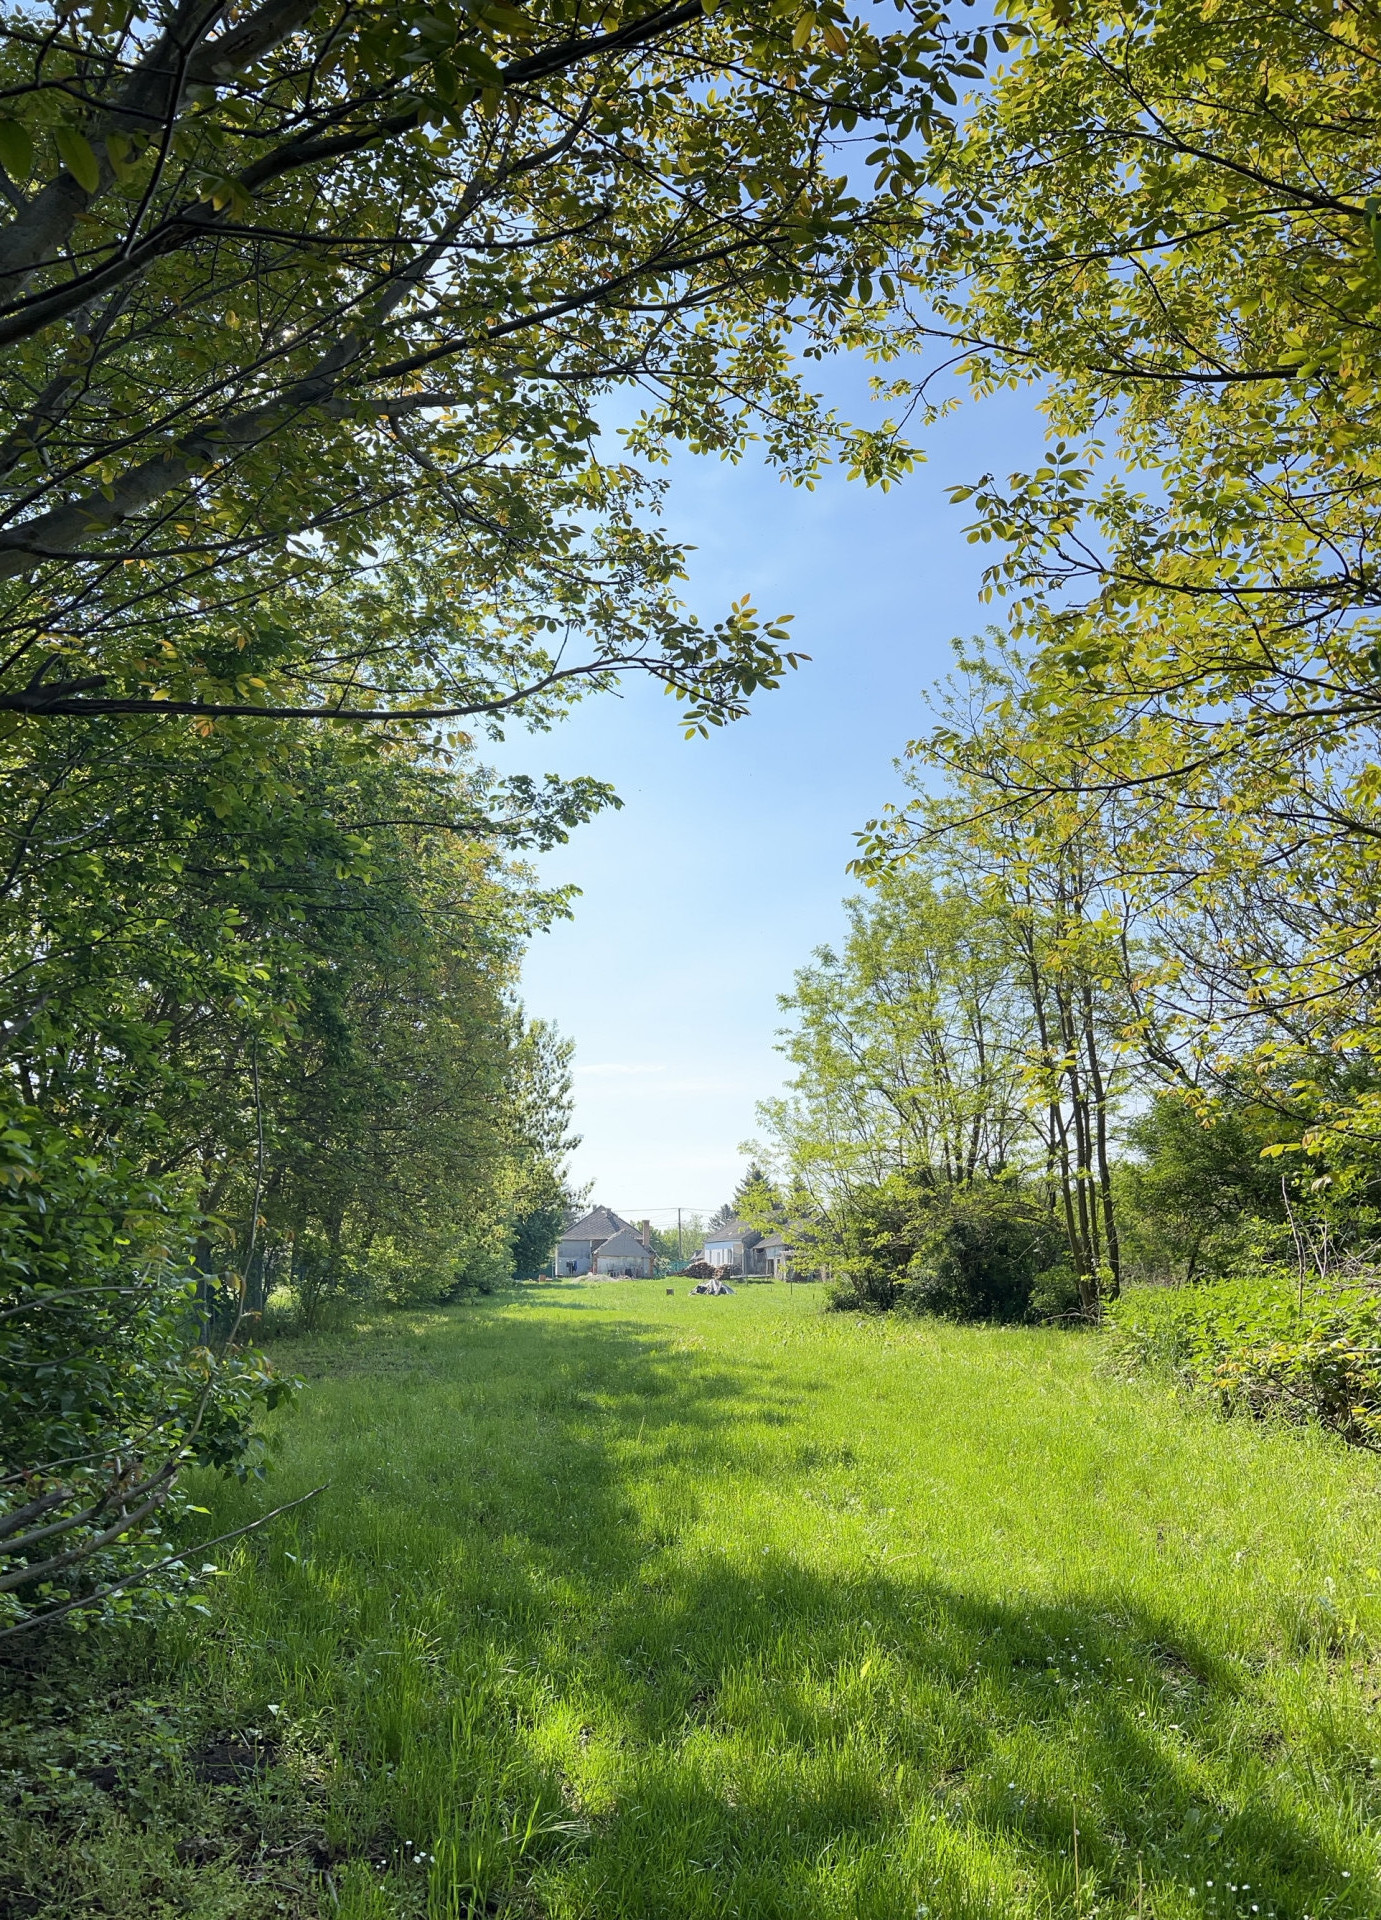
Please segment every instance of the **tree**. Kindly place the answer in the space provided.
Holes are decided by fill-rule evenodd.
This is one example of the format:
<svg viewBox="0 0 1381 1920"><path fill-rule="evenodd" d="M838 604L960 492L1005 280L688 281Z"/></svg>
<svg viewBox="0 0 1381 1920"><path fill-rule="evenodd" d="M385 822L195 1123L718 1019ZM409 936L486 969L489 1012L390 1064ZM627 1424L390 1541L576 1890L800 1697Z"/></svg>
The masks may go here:
<svg viewBox="0 0 1381 1920"><path fill-rule="evenodd" d="M1038 1193L1024 1192L1013 1181L983 1181L930 1198L918 1222L917 1244L910 1260L906 1297L911 1305L952 1319L1015 1322L1031 1316L1066 1315L1087 1307L1074 1272L1068 1267L1068 1245L1059 1220Z"/></svg>
<svg viewBox="0 0 1381 1920"><path fill-rule="evenodd" d="M213 1347L199 1336L195 1306L200 1283L190 1255L200 1221L186 1181L155 1180L119 1154L98 1155L78 1123L57 1124L18 1100L7 1085L0 1093L0 1360L7 1387L0 1405L0 1639L80 1609L128 1610L160 1574L164 1592L187 1584L169 1524L185 1517L187 1503L178 1483L187 1465L198 1464L245 1476L259 1469L258 1415L290 1391L258 1355Z"/></svg>
<svg viewBox="0 0 1381 1920"><path fill-rule="evenodd" d="M509 1172L506 1183L514 1275L519 1279L532 1279L545 1269L552 1272L553 1249L570 1215L575 1198L568 1179L567 1158L581 1142L569 1130L573 1114L571 1064L575 1047L548 1022L538 1020L526 1023L515 1045L509 1079L512 1116L508 1141Z"/></svg>
<svg viewBox="0 0 1381 1920"><path fill-rule="evenodd" d="M1159 0L1150 13L1054 0L1023 15L1020 54L972 106L959 139L932 152L916 278L976 389L1039 377L1053 431L1071 440L1039 472L983 492L986 535L1014 541L1018 552L993 577L1093 582L1106 609L1201 604L1211 609L1199 656L1180 661L1183 693L1219 680L1312 698L1318 735L1345 691L1326 676L1361 669L1368 640L1345 638L1358 609L1374 605L1377 269L1376 165L1362 131L1377 90L1367 7L1336 11L1287 1L1246 11ZM1091 497L1101 431L1110 429L1122 467ZM1375 711L1361 682L1350 688L1349 716ZM1138 471L1153 476L1146 495L1131 490Z"/></svg>
<svg viewBox="0 0 1381 1920"><path fill-rule="evenodd" d="M264 1059L260 1083L269 1125L263 1172L264 1253L289 1245L294 1279L304 1300L366 1287L386 1268L388 1292L440 1299L478 1273L489 1284L512 1275L513 1234L522 1216L559 1203L569 1104L568 1049L545 1027L528 1028L511 996L521 936L562 909L561 897L543 896L484 839L458 834L447 824L465 787L446 769L418 767L409 755L374 755L348 775L348 797L374 816L370 832L346 869L327 877L290 844L274 866L274 885L292 900L299 924L290 1040ZM340 805L336 748L307 742L307 767L318 766L331 802Z"/></svg>
<svg viewBox="0 0 1381 1920"><path fill-rule="evenodd" d="M842 956L823 948L781 1005L798 1017L782 1048L798 1069L787 1096L760 1109L778 1139L798 1193L796 1237L848 1273L845 1298L885 1308L924 1277L936 1300L981 1317L1027 1311L1038 1276L1058 1265L1051 1245L1062 1244L1071 1287L1091 1312L1103 1293L1117 1290L1120 1265L1110 1132L1124 1074L1115 1054L1114 980L1125 964L1090 865L1093 836L1049 814L989 837L978 830L972 792L917 801L927 837L918 865L898 860L896 839L873 861L874 897L850 903L851 933ZM1000 743L994 728L974 746L973 765L992 772Z"/></svg>
<svg viewBox="0 0 1381 1920"><path fill-rule="evenodd" d="M1004 1169L1026 1129L1021 1092L1020 1048L1012 1029L1025 1020L984 907L922 872L895 870L881 880L872 899L849 902L850 931L842 954L823 947L779 1004L796 1019L781 1046L796 1071L786 1098L760 1108L798 1180L828 1209L832 1196L859 1182L877 1186L902 1169L933 1185L957 1184Z"/></svg>
<svg viewBox="0 0 1381 1920"><path fill-rule="evenodd" d="M1242 1253L1260 1255L1260 1236L1253 1227L1283 1225L1289 1214L1288 1188L1279 1161L1265 1156L1266 1148L1283 1140L1297 1143L1307 1122L1297 1111L1292 1117L1288 1090L1253 1084L1251 1076L1238 1074L1211 1100L1194 1104L1169 1092L1155 1099L1129 1126L1129 1140L1138 1157L1126 1168L1127 1203L1124 1212L1149 1267L1186 1283L1219 1270Z"/></svg>
<svg viewBox="0 0 1381 1920"><path fill-rule="evenodd" d="M832 1291L833 1304L843 1311L886 1312L898 1303L925 1232L934 1191L930 1185L918 1183L899 1171L878 1182L868 1182L854 1187L827 1215L817 1215L798 1235L836 1274Z"/></svg>
<svg viewBox="0 0 1381 1920"><path fill-rule="evenodd" d="M1101 1289L1118 1290L1120 1261L1113 1155L1118 1109L1126 1095L1172 1084L1194 1092L1213 1070L1229 1019L1238 1052L1261 1037L1261 1011L1222 976L1231 906L1223 889L1202 888L1182 870L1183 836L1168 832L1156 771L1148 772L1147 757L1125 759L1126 783L1110 789L1096 776L1108 729L1076 706L1051 708L1043 667L1000 638L960 654L961 677L939 696L933 729L908 748L916 797L903 808L890 808L861 833L860 873L888 875L899 862L925 860L980 894L1028 1009L1031 1028L1022 1045L1028 1116L1042 1143L1047 1179L1065 1218L1070 1257L1089 1306Z"/></svg>
<svg viewBox="0 0 1381 1920"><path fill-rule="evenodd" d="M255 1407L281 1389L238 1339L285 1253L305 1307L367 1275L405 1293L454 1287L464 1259L485 1259L510 1272L510 1213L559 1144L558 1042L528 1032L510 991L522 932L563 909L503 853L484 781L454 757L381 734L365 741L280 727L270 756L225 728L208 744L183 727L104 719L50 723L9 743L6 870L0 892L0 1005L7 1174L0 1200L0 1321L5 1357L40 1390L12 1398L0 1484L0 1595L12 1585L28 1618L97 1595L158 1563L183 1466L196 1459L234 1471L252 1467ZM60 1539L71 1558L48 1570L43 1539ZM542 1117L531 1110L543 1084L555 1097ZM511 828L521 839L534 824L527 807ZM549 817L559 836L569 794Z"/></svg>
<svg viewBox="0 0 1381 1920"><path fill-rule="evenodd" d="M1020 54L970 106L959 139L931 152L908 269L925 309L914 336L941 334L976 390L1039 379L1054 444L1037 470L956 489L978 507L971 535L999 546L987 589L1012 596L1012 638L1028 657L1026 765L1007 788L1014 816L1053 797L1123 805L1135 795L1143 829L1126 842L1142 911L1175 890L1188 996L1212 1008L1202 1046L1255 1044L1291 1052L1303 1065L1336 1045L1375 1057L1368 980L1377 961L1377 386L1374 369L1380 275L1375 161L1362 135L1376 90L1370 12L1283 4L1241 12L1161 0L1147 13L1053 3L1024 15ZM1362 1072L1354 1099L1317 1118L1313 1145L1323 1154L1339 1129L1375 1144L1381 1133Z"/></svg>
<svg viewBox="0 0 1381 1920"><path fill-rule="evenodd" d="M770 1182L767 1174L754 1157L738 1182L731 1203L737 1213L741 1211L744 1205L760 1200L764 1192L770 1189Z"/></svg>
<svg viewBox="0 0 1381 1920"><path fill-rule="evenodd" d="M833 4L808 10L728 0L707 18L697 0L593 16L570 0L464 8L262 0L237 17L219 0L179 0L160 16L94 0L74 9L15 17L0 30L0 156L11 217L0 231L0 709L27 714L385 712L551 716L583 686L641 667L679 695L690 727L728 719L790 664L783 633L741 604L713 631L685 618L674 597L683 554L655 530L656 488L641 468L594 452L607 394L631 382L646 403L627 435L631 453L655 464L675 442L737 459L756 433L783 472L807 480L830 453L884 481L910 458L891 433L849 433L815 403L790 362L793 341L812 354L853 337L887 247L885 196L860 201L841 164L847 134L879 140L874 171L906 163L906 141L934 125L953 72L978 73L979 39L906 4L901 31L880 35Z"/></svg>
<svg viewBox="0 0 1381 1920"><path fill-rule="evenodd" d="M674 1267L692 1260L701 1247L709 1222L700 1214L684 1210L678 1217L678 1222L660 1227L654 1224L650 1229L651 1246L658 1259Z"/></svg>
<svg viewBox="0 0 1381 1920"><path fill-rule="evenodd" d="M771 1213L773 1198L771 1181L754 1158L740 1179L730 1200L714 1211L708 1223L711 1229L720 1229L741 1220L750 1225L758 1225L757 1215Z"/></svg>

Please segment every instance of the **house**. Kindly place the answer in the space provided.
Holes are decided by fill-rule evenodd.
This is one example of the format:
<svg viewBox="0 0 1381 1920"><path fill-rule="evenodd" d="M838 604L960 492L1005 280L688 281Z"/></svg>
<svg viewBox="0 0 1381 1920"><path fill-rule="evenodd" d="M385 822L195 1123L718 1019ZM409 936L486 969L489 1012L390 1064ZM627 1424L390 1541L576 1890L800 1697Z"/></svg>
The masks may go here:
<svg viewBox="0 0 1381 1920"><path fill-rule="evenodd" d="M765 1233L752 1252L752 1256L756 1264L753 1270L774 1278L786 1278L792 1271L790 1251L782 1234L776 1228Z"/></svg>
<svg viewBox="0 0 1381 1920"><path fill-rule="evenodd" d="M591 1272L608 1273L616 1269L598 1263L597 1256L616 1261L619 1274L627 1273L632 1277L645 1277L651 1274L653 1256L650 1250L650 1227L647 1221L640 1222L638 1230L611 1209L596 1207L566 1228L556 1248L556 1274L558 1278L577 1277Z"/></svg>
<svg viewBox="0 0 1381 1920"><path fill-rule="evenodd" d="M745 1226L741 1221L733 1220L707 1234L699 1259L721 1273L786 1278L790 1269L789 1249L781 1233L775 1229L762 1232Z"/></svg>
<svg viewBox="0 0 1381 1920"><path fill-rule="evenodd" d="M761 1270L753 1264L754 1253L763 1236L756 1230L746 1227L741 1221L731 1220L723 1226L708 1232L700 1258L708 1265L724 1272L739 1274L750 1273Z"/></svg>
<svg viewBox="0 0 1381 1920"><path fill-rule="evenodd" d="M648 1277L652 1274L654 1256L648 1244L650 1233L649 1223L642 1221L640 1234L627 1226L597 1247L594 1254L594 1272L599 1275L613 1277Z"/></svg>
<svg viewBox="0 0 1381 1920"><path fill-rule="evenodd" d="M592 1270L594 1249L631 1224L610 1210L597 1207L570 1225L563 1234L556 1250L556 1274L562 1278L582 1275Z"/></svg>

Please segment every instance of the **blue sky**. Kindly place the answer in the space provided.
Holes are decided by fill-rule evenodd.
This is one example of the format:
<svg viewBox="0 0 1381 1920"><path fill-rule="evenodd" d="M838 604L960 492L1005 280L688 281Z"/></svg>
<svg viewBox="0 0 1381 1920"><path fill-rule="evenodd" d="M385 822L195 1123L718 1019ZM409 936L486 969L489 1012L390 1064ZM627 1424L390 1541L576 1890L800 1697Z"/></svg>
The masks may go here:
<svg viewBox="0 0 1381 1920"><path fill-rule="evenodd" d="M760 696L751 717L704 740L682 740L674 702L646 683L629 681L620 697L592 697L550 735L518 736L483 753L506 771L589 773L613 783L624 801L538 863L544 881L581 887L574 918L533 942L522 988L530 1013L552 1019L576 1042L577 1180L624 1215L668 1221L677 1206L708 1211L728 1197L744 1165L737 1145L759 1131L754 1103L780 1088L784 1065L773 1044L782 1019L775 1000L816 945L838 937L855 830L900 788L892 761L924 723L926 689L949 670L951 638L975 632L995 616L978 601L979 575L993 550L965 542L966 509L948 504L948 485L1031 464L1044 438L1033 395L1024 393L964 407L922 436L929 461L887 496L831 472L813 493L787 488L763 468L686 458L675 467L665 515L670 532L694 545L687 601L709 621L746 591L763 613L793 612L792 644L813 656L777 693ZM866 405L866 371L846 364L829 370L827 392L855 420Z"/></svg>

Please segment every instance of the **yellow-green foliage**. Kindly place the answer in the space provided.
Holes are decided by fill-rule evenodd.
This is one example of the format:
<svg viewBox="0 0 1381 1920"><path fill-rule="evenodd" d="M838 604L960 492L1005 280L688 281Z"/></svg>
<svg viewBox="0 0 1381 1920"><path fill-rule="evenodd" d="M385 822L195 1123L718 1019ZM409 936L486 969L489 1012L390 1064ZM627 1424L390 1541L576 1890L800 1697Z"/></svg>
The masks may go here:
<svg viewBox="0 0 1381 1920"><path fill-rule="evenodd" d="M755 1288L716 1301L633 1282L564 1286L383 1322L352 1344L298 1342L282 1360L311 1382L292 1413L274 1416L282 1465L270 1490L212 1489L220 1525L328 1480L320 1500L239 1547L206 1623L175 1626L140 1708L112 1706L103 1750L80 1718L50 1735L121 1775L79 1826L37 1820L0 1836L12 1879L50 1888L34 1915L231 1915L459 1916L480 1910L561 1920L1197 1920L1202 1916L1367 1920L1381 1910L1375 1698L1381 1613L1375 1514L1381 1466L1317 1429L1221 1422L1151 1377L1118 1380L1100 1365L1100 1336L825 1315L815 1289ZM170 1726L186 1741L256 1728L282 1742L258 1782L199 1787L165 1751ZM31 1806L56 1792L30 1764Z"/></svg>
<svg viewBox="0 0 1381 1920"><path fill-rule="evenodd" d="M1131 1290L1111 1308L1109 1318L1115 1354L1131 1367L1169 1368L1188 1384L1213 1392L1224 1413L1275 1414L1293 1421L1317 1420L1355 1445L1381 1450L1381 1293L1367 1285L1298 1285L1286 1275L1260 1274L1203 1287Z"/></svg>

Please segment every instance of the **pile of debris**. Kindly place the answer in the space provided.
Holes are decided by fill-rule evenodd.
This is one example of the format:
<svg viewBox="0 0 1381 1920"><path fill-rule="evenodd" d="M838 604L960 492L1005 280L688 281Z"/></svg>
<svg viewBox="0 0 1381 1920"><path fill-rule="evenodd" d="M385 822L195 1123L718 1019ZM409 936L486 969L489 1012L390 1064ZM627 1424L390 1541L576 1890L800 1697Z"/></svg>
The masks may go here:
<svg viewBox="0 0 1381 1920"><path fill-rule="evenodd" d="M709 1278L700 1280L691 1290L692 1294L701 1295L731 1295L737 1290L729 1286L712 1271Z"/></svg>

